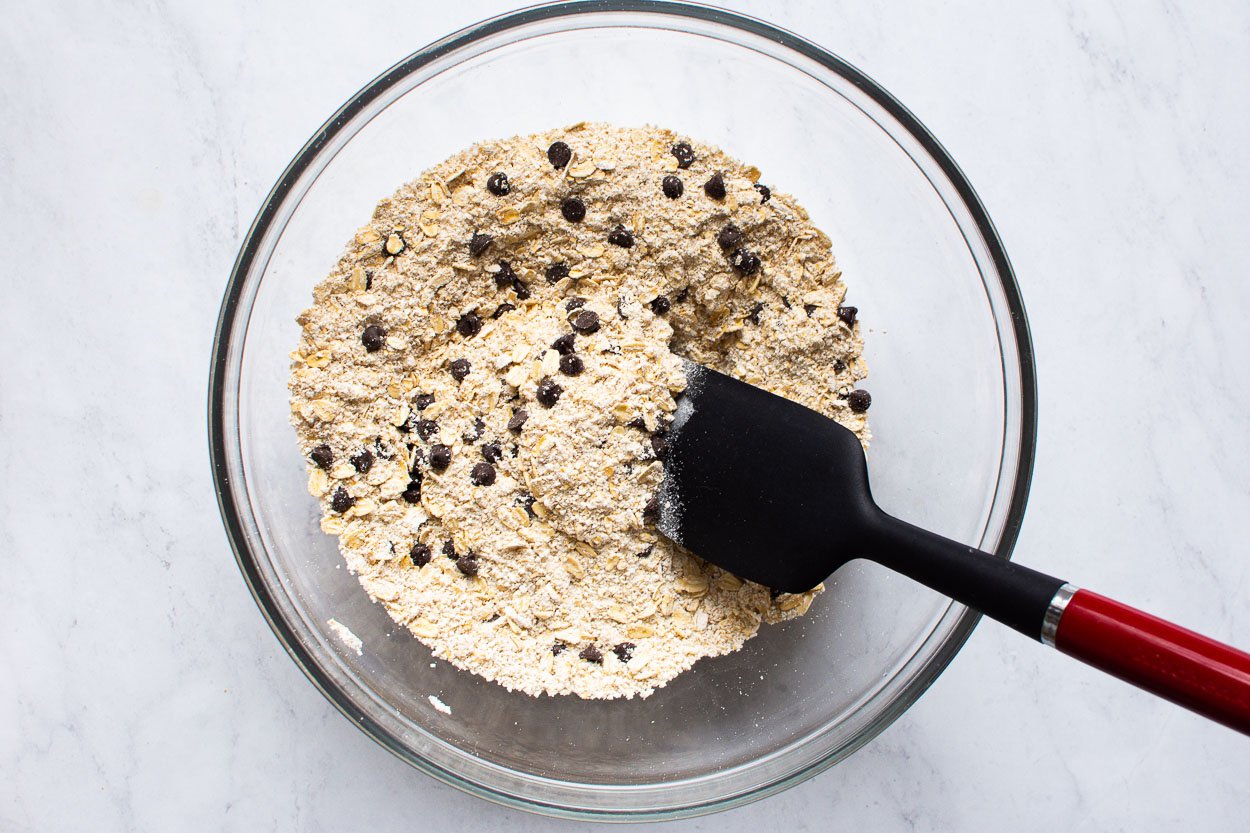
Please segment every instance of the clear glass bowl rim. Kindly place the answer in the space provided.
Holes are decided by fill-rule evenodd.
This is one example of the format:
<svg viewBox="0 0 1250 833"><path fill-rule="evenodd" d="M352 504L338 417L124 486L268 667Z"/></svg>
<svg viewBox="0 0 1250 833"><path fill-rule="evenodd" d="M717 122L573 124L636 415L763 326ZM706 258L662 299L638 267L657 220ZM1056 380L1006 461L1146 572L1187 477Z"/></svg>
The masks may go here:
<svg viewBox="0 0 1250 833"><path fill-rule="evenodd" d="M1034 465L1037 414L1036 373L1031 337L1022 297L1005 249L981 201L962 171L929 130L885 89L848 62L804 38L756 18L709 6L664 0L577 0L528 7L481 21L424 46L379 75L350 98L304 145L272 187L243 241L224 294L212 350L208 403L209 450L220 513L240 570L262 614L292 660L336 708L377 743L402 760L445 783L497 803L549 815L594 820L642 820L688 817L731 808L780 792L833 766L877 736L918 699L961 649L981 615L965 608L951 631L921 669L869 727L849 743L800 770L749 791L697 804L661 810L623 811L543 803L474 781L421 757L359 709L325 673L285 619L263 579L241 522L241 508L231 489L228 466L227 397L230 346L240 322L237 317L246 278L284 201L329 141L359 113L401 79L439 58L479 41L532 23L589 14L636 13L692 19L763 37L845 78L890 114L919 143L955 189L984 241L1005 297L1018 359L1020 433L1015 476L996 555L1010 559L1021 527Z"/></svg>

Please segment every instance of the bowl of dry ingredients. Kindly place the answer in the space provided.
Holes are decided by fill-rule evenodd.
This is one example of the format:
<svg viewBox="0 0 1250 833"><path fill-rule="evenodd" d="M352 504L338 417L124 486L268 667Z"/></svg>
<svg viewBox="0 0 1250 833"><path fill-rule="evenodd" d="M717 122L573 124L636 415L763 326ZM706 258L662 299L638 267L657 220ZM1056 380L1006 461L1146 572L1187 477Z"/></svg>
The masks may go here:
<svg viewBox="0 0 1250 833"><path fill-rule="evenodd" d="M819 47L754 19L684 4L595 2L540 7L486 21L418 51L357 93L298 154L266 201L241 250L223 304L211 370L210 439L222 514L247 585L290 655L335 705L383 746L433 776L486 798L552 815L651 819L711 812L780 791L846 758L905 710L955 655L977 619L963 607L868 564L853 563L807 594L778 594L706 564L657 532L655 494L663 477L666 432L683 390L685 357L801 402L854 429L866 446L878 502L938 532L1009 558L1023 510L1032 463L1035 413L1031 351L1022 304L1002 245L967 180L922 124L869 78Z"/></svg>

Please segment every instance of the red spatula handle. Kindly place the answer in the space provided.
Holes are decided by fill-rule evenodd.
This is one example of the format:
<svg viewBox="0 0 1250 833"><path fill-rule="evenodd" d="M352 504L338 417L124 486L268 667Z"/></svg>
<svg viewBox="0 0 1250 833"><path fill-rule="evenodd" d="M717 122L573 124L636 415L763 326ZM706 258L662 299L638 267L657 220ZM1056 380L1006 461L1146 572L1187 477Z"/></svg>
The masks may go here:
<svg viewBox="0 0 1250 833"><path fill-rule="evenodd" d="M1250 654L1092 592L1067 585L1056 594L1042 637L1064 653L1238 731L1250 735Z"/></svg>

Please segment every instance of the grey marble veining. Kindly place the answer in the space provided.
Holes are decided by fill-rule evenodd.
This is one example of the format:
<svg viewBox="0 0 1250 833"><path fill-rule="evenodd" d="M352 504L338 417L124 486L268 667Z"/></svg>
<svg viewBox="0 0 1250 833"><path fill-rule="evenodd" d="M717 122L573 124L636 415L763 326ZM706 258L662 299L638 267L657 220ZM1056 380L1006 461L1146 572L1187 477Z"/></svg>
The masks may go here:
<svg viewBox="0 0 1250 833"><path fill-rule="evenodd" d="M580 826L502 809L444 787L393 759L336 713L281 651L239 578L217 516L204 439L205 381L217 307L239 241L275 177L323 118L380 69L442 33L505 9L505 4L173 4L30 4L6 9L0 33L0 287L0 491L6 511L0 517L0 830L298 830L572 829ZM833 49L880 81L932 128L977 186L1013 258L1031 317L1039 367L1040 433L1035 483L1017 557L1220 638L1250 645L1250 552L1243 526L1250 515L1250 279L1250 9L1243 3L884 4L734 2ZM777 797L720 816L675 824L666 830L1243 830L1250 791L1250 743L986 623L922 700L876 741L833 770Z"/></svg>

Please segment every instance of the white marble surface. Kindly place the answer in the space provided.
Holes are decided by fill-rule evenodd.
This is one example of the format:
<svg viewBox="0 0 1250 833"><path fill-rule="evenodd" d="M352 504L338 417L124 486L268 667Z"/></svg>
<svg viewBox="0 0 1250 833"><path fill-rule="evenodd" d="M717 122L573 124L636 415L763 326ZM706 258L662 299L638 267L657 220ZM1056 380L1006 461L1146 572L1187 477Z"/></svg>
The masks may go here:
<svg viewBox="0 0 1250 833"><path fill-rule="evenodd" d="M505 8L502 2L328 4L6 3L0 34L0 356L0 542L0 830L538 830L578 828L494 806L442 786L399 763L338 715L302 676L264 625L235 568L215 508L204 437L206 372L218 302L242 234L279 171L328 113L383 67L436 36ZM1250 8L1241 2L872 3L734 3L833 48L881 82L926 121L966 171L994 216L1018 271L1037 340L1041 410L1037 476L1017 557L1244 646L1250 643L1250 430L1250 155ZM1245 830L1250 793L1250 742L984 623L951 667L908 714L847 763L783 795L721 816L675 824L667 830Z"/></svg>

